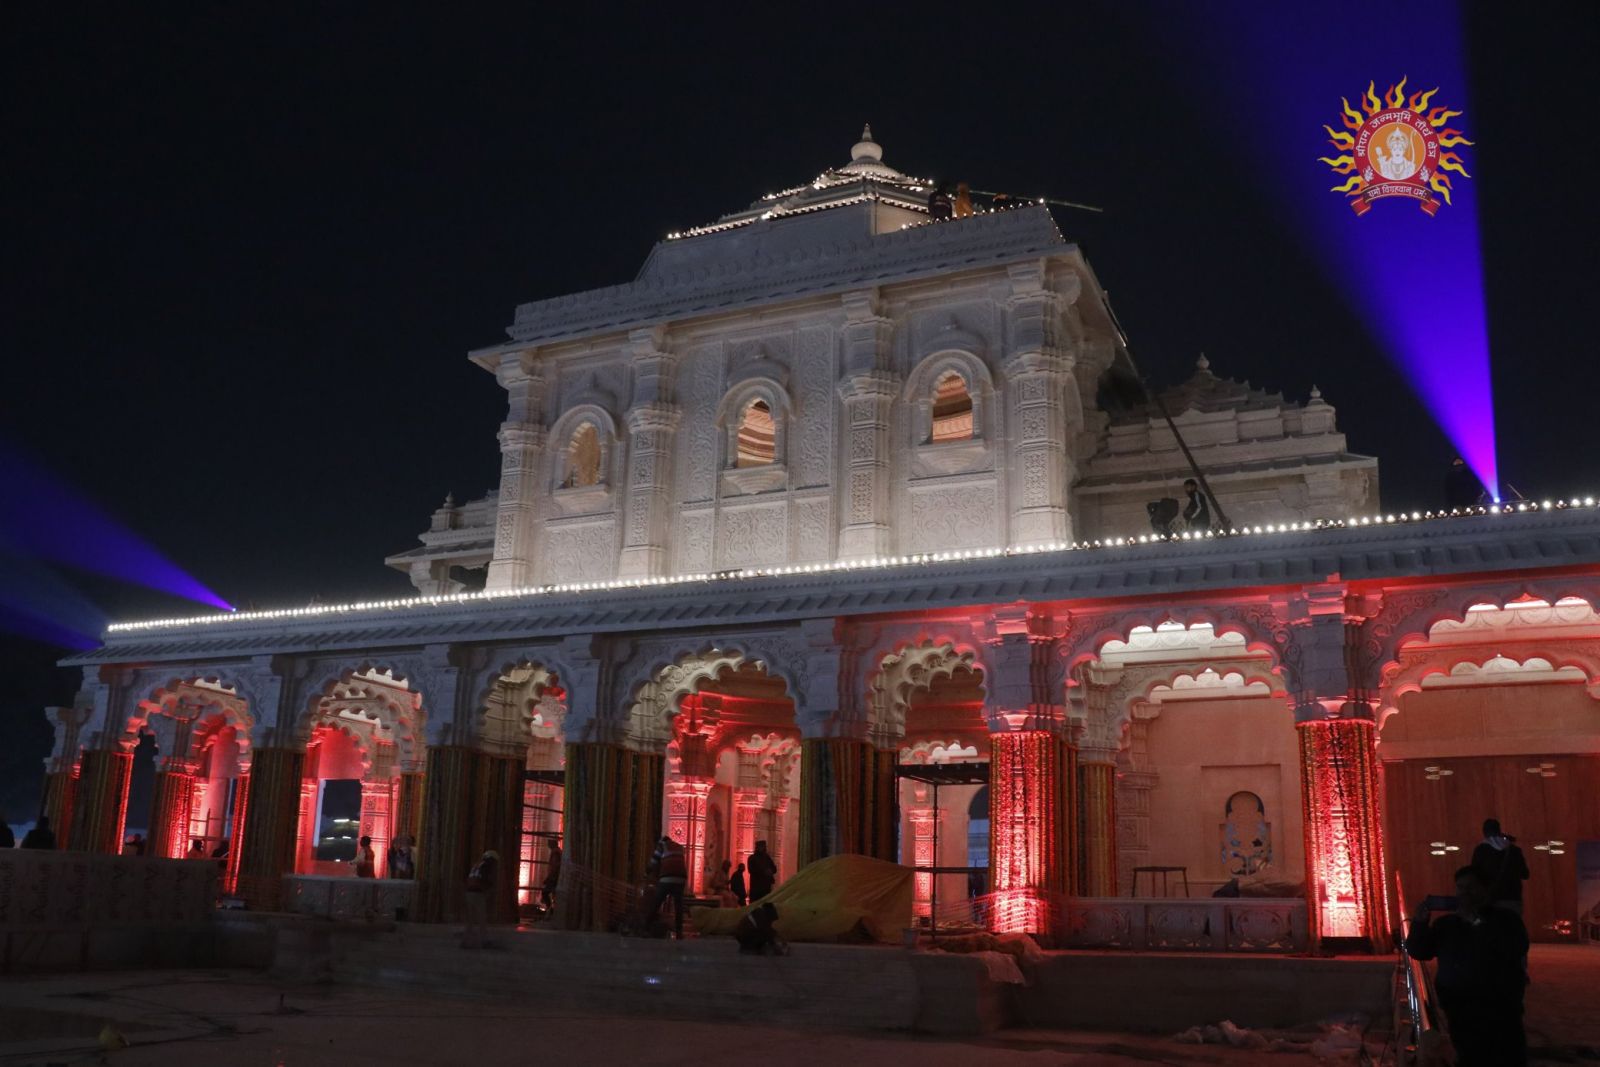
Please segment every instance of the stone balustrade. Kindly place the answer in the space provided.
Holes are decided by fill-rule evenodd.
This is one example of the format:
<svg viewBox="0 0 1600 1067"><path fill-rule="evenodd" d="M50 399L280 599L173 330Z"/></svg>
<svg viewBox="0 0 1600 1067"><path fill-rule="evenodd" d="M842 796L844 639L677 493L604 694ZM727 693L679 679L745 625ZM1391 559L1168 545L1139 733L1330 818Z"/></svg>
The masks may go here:
<svg viewBox="0 0 1600 1067"><path fill-rule="evenodd" d="M1110 948L1149 951L1186 951L1286 953L1305 952L1309 943L1306 900L1299 898L1169 898L1081 897L1066 899L1060 929L1062 948Z"/></svg>
<svg viewBox="0 0 1600 1067"><path fill-rule="evenodd" d="M403 914L414 915L417 883L413 880L356 878L351 876L287 875L283 877L283 898L286 910L297 914L336 919L396 919Z"/></svg>

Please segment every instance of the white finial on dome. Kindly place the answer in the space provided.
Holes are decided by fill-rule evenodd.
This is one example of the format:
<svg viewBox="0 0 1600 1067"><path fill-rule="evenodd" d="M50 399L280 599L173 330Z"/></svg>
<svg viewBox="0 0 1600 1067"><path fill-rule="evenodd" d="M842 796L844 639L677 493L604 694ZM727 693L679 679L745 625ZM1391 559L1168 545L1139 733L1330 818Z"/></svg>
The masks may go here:
<svg viewBox="0 0 1600 1067"><path fill-rule="evenodd" d="M1313 385L1309 393L1310 400L1314 402L1322 400L1322 393L1319 387Z"/></svg>
<svg viewBox="0 0 1600 1067"><path fill-rule="evenodd" d="M861 136L861 140L852 147L852 161L857 162L881 162L883 155L882 147L873 140L870 124L865 124Z"/></svg>
<svg viewBox="0 0 1600 1067"><path fill-rule="evenodd" d="M1209 361L1203 352L1202 352L1196 362L1196 367L1203 372L1209 370L1210 365Z"/></svg>

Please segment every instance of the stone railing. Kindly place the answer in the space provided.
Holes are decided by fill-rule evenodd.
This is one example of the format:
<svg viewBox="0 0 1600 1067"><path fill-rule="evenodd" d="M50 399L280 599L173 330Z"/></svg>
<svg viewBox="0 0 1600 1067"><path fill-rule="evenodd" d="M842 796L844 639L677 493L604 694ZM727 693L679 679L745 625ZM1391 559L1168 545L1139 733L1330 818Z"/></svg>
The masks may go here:
<svg viewBox="0 0 1600 1067"><path fill-rule="evenodd" d="M64 851L0 850L0 931L78 930L207 921L215 908L220 870L217 863L204 860L173 860Z"/></svg>
<svg viewBox="0 0 1600 1067"><path fill-rule="evenodd" d="M1284 953L1305 951L1309 940L1306 902L1299 898L1077 898L1066 899L1061 919L1059 944L1071 948L1109 948L1149 951L1190 951Z"/></svg>
<svg viewBox="0 0 1600 1067"><path fill-rule="evenodd" d="M285 910L299 914L338 919L397 919L413 912L417 883L413 880L355 878L350 876L285 875L283 896Z"/></svg>

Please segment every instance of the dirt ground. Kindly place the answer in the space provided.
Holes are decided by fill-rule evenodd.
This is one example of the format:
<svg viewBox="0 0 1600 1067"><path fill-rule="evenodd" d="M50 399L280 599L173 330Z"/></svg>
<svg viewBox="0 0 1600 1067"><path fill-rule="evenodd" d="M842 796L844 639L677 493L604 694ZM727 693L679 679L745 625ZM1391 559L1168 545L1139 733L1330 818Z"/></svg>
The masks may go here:
<svg viewBox="0 0 1600 1067"><path fill-rule="evenodd" d="M480 1067L534 1063L704 1067L718 1061L780 1067L825 1063L914 1064L935 1067L975 1064L1092 1067L1135 1064L1208 1065L1239 1067L1316 1062L1307 1052L1266 1053L1178 1043L1168 1038L1067 1031L1007 1031L979 1039L925 1039L887 1035L815 1033L747 1025L546 1011L518 1002L433 997L346 986L280 984L254 972L163 970L0 980L0 1065L236 1065L240 1067L354 1067L460 1063ZM1600 1063L1600 948L1538 946L1533 957L1528 1023L1533 1045L1550 1053L1546 1062ZM124 1038L132 1046L107 1053L99 1040L108 1021L110 1044Z"/></svg>

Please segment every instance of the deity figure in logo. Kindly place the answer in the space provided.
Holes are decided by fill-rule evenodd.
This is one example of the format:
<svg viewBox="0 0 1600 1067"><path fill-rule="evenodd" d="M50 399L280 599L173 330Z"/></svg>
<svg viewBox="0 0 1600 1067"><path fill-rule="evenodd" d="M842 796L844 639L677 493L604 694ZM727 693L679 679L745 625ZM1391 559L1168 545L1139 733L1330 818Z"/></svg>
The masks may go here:
<svg viewBox="0 0 1600 1067"><path fill-rule="evenodd" d="M1373 150L1379 171L1386 180L1407 180L1416 173L1419 164L1414 160L1412 138L1404 127L1396 125L1391 127L1382 144L1375 144ZM1387 145L1389 152L1385 152L1383 145Z"/></svg>
<svg viewBox="0 0 1600 1067"><path fill-rule="evenodd" d="M1225 868L1230 876L1237 877L1253 874L1272 862L1271 835L1270 826L1265 817L1264 803L1256 794L1249 792L1238 792L1229 797L1225 807L1225 821L1222 827L1222 856Z"/></svg>

